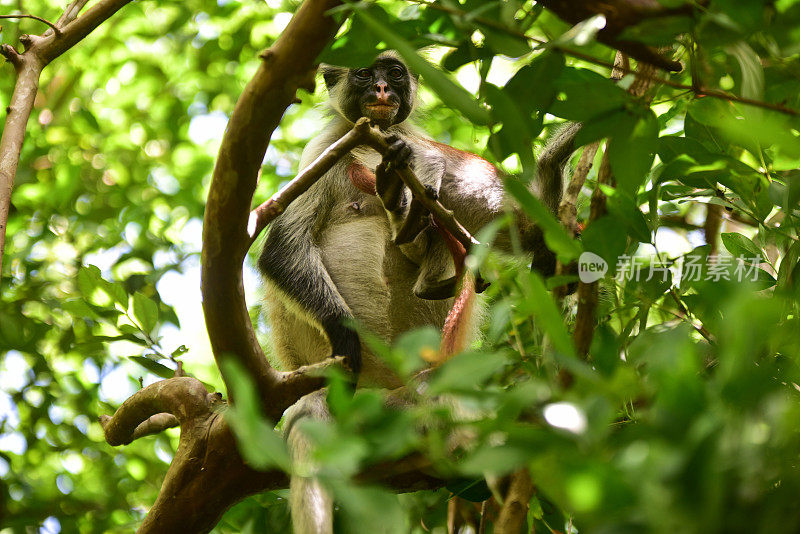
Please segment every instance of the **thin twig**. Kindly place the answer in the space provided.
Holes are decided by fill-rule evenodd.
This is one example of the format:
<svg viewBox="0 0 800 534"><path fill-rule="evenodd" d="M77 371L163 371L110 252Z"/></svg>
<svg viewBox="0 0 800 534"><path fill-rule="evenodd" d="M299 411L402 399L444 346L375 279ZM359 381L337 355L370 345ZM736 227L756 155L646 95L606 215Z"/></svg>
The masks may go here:
<svg viewBox="0 0 800 534"><path fill-rule="evenodd" d="M561 224L575 235L577 228L577 210L576 206L578 197L584 185L592 166L600 145L600 141L596 141L586 146L573 172L572 176L559 206L558 213Z"/></svg>
<svg viewBox="0 0 800 534"><path fill-rule="evenodd" d="M28 14L19 14L15 15L0 15L0 19L20 19L24 18L36 20L50 26L56 34L61 33L59 29L56 25L45 19L34 15Z"/></svg>
<svg viewBox="0 0 800 534"><path fill-rule="evenodd" d="M716 341L713 335L706 329L704 325L695 319L689 311L676 291L674 287L671 287L669 291L670 296L672 297L679 309L688 321L691 326L704 338L712 345L716 345Z"/></svg>
<svg viewBox="0 0 800 534"><path fill-rule="evenodd" d="M559 219L562 225L574 238L577 234L578 229L577 218L577 200L587 178L600 145L600 140L586 146L573 173L558 209ZM553 289L554 296L560 301L567 295L568 285L563 284ZM568 274L568 266L558 260L556 264L555 275L560 276Z"/></svg>
<svg viewBox="0 0 800 534"><path fill-rule="evenodd" d="M587 283L580 281L578 285L577 296L578 302L573 337L578 355L587 359L595 328L595 315L599 298L599 289L597 281ZM614 185L614 179L611 169L608 148L605 149L598 174L597 185L591 197L589 224L606 214L606 197L601 188L600 184ZM618 52L615 59L615 67L611 74L611 79L618 79L622 77L624 69L629 68L628 59L625 54ZM642 96L646 91L650 81L637 78L631 86L628 91L635 96ZM645 63L640 63L638 69L645 72L655 68Z"/></svg>
<svg viewBox="0 0 800 534"><path fill-rule="evenodd" d="M57 21L56 24L58 27L62 27L71 22L75 19L83 8L88 2L88 0L74 0L65 9L61 16Z"/></svg>

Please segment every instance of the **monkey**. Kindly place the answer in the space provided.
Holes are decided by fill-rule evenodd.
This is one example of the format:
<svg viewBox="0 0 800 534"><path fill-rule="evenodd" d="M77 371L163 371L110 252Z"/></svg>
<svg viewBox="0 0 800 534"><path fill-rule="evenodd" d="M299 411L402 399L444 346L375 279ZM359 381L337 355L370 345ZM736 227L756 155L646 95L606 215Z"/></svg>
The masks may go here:
<svg viewBox="0 0 800 534"><path fill-rule="evenodd" d="M428 139L413 127L409 118L416 107L418 79L395 52L383 52L370 66L354 69L323 65L322 74L334 118L303 150L299 167L306 167L364 116L394 137L385 158L373 150L362 146L344 157L271 223L258 264L265 281L265 305L272 331L273 353L289 369L341 355L358 383L393 389L402 385L401 380L363 345L352 325L354 320L389 343L411 328L429 325L445 330L462 345L470 337L474 326L466 319L445 324L454 301L456 283L466 251L454 249L454 241L420 210L394 170L408 164L429 192L453 212L471 234L505 213L509 207L500 171L483 158ZM295 532L331 532L330 497L313 477L293 477L290 485ZM323 419L328 416L323 393L309 394L287 412L284 430L296 460L308 454L308 445L295 430L296 422L308 417ZM548 167L536 192L549 208L557 207L561 194L560 172L571 152L567 148L542 159ZM531 224L521 224L523 242L545 268L554 263L538 229ZM456 305L471 308L469 291L461 293ZM304 512L310 500L329 510Z"/></svg>
<svg viewBox="0 0 800 534"><path fill-rule="evenodd" d="M273 334L274 352L286 367L293 368L335 355L343 356L358 380L385 387L398 387L400 381L378 360L365 351L350 324L354 319L389 342L405 330L424 325L442 326L450 307L454 291L455 268L445 242L437 237L435 229L430 225L422 229L410 242L397 246L393 241L408 220L414 204L409 191L399 183L378 179L372 195L355 186L365 175L374 174L382 158L373 150L361 147L342 159L271 224L258 264L266 282L266 305ZM351 69L323 67L323 76L335 116L321 134L311 140L302 153L300 167L305 167L364 115L398 138L392 149L397 160L405 160L423 183L446 205L453 209L457 218L472 233L504 213L506 203L500 172L483 158L431 141L414 130L407 120L416 104L417 78L395 54L384 52L369 68Z"/></svg>

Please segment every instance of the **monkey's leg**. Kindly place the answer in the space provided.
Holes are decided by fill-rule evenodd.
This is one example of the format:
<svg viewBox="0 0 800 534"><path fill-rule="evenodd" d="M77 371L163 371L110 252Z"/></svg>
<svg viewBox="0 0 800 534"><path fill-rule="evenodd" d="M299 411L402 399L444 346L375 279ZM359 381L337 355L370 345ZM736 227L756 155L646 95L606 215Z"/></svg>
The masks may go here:
<svg viewBox="0 0 800 534"><path fill-rule="evenodd" d="M259 263L260 270L294 305L295 309L303 310L301 315L320 327L325 333L331 345L331 356L344 356L351 371L357 376L361 367L361 346L357 333L345 324L353 317L350 309L340 294L322 261L322 254L311 234L312 222L299 220L304 217L308 218L326 215L319 212L318 206L311 205L295 210L288 210L271 225ZM295 208L295 202L289 208Z"/></svg>
<svg viewBox="0 0 800 534"><path fill-rule="evenodd" d="M326 390L319 390L303 397L287 411L284 432L291 455L295 472L290 481L290 507L294 534L333 534L333 500L328 490L313 476L316 468L311 460L312 447L308 439L302 432L302 422L308 420L323 421L331 418L326 401Z"/></svg>

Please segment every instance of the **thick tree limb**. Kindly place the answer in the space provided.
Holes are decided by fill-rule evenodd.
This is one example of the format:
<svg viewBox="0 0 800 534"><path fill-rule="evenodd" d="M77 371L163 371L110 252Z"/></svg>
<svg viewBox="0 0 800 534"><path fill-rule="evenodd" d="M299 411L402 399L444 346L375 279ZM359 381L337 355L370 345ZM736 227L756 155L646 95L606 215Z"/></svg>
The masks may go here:
<svg viewBox="0 0 800 534"><path fill-rule="evenodd" d="M10 45L0 45L0 52L15 68L17 79L0 140L0 270L2 265L4 247L12 190L17 171L27 123L32 110L39 85L39 78L45 66L77 43L131 0L101 0L91 7L83 16L76 18L81 8L86 4L86 0L76 0L68 6L56 24L51 26L43 35L21 35L20 40L24 47L24 52L20 53Z"/></svg>
<svg viewBox="0 0 800 534"><path fill-rule="evenodd" d="M248 466L239 454L235 440L225 419L220 412L224 405L218 395L208 393L202 383L192 377L176 377L155 383L141 390L125 401L113 416L100 417L107 441L111 445L126 444L155 430L172 418L180 423L181 430L178 448L167 472L158 496L138 532L147 534L184 532L201 533L210 531L228 508L249 495L288 487L289 477L280 470L257 471ZM400 492L437 488L444 482L434 475L430 461L416 454L395 461L367 467L356 479L363 482L384 484ZM143 425L149 425L148 432L142 431Z"/></svg>
<svg viewBox="0 0 800 534"><path fill-rule="evenodd" d="M201 382L192 377L180 377L159 381L138 391L121 405L113 417L100 417L107 443L114 445L125 445L137 439L136 430L157 415L169 414L181 424L190 423L195 417L207 414L218 397L214 395L209 395Z"/></svg>
<svg viewBox="0 0 800 534"><path fill-rule="evenodd" d="M245 303L242 276L243 260L251 242L247 229L249 213L258 173L272 133L279 123L285 110L296 98L297 88L313 89L314 61L340 25L325 12L341 4L337 0L306 0L273 46L261 55L263 61L237 102L222 141L208 197L203 234L202 269L203 306L208 333L214 355L218 365L229 358L238 362L255 381L263 408L270 418L277 419L285 409L301 396L323 386L323 378L303 370L282 374L269 365L255 337Z"/></svg>

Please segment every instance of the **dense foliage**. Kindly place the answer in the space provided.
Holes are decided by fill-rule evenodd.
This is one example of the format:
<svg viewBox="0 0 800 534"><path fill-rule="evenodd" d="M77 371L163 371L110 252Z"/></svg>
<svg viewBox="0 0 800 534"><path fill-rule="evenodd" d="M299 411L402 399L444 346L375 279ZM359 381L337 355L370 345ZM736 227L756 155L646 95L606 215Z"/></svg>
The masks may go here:
<svg viewBox="0 0 800 534"><path fill-rule="evenodd" d="M688 67L637 99L627 91L635 76L609 79L615 51L594 41L597 19L573 28L533 1L464 1L425 5L397 0L357 6L322 61L360 65L380 46L398 49L424 78L418 125L439 141L480 153L523 181L529 180L545 141L564 120L584 122L580 145L606 138L578 204L578 219L585 222L604 149L617 185L603 185L609 213L586 224L576 242L517 186L511 191L547 230L548 241L565 263L591 251L609 268L601 284L598 320L588 360L577 355L570 334L577 302L566 298L562 309L530 266L484 247L475 252L472 262L489 282L482 341L444 365L422 396L446 399L398 413L383 408L381 391L363 390L350 398L335 379L328 394L334 421L311 425L324 475L340 503L337 524L343 532L364 532L363 525L380 525L390 532L443 531L450 492L478 502L489 495L483 482L528 467L536 489L527 521L538 532L796 532L800 527L797 511L800 404L798 294L800 174L800 1L714 0L694 14L646 22L626 29L627 36L660 47ZM12 198L0 303L0 527L16 533L43 525L46 532L130 532L153 502L175 446L174 430L116 450L104 443L97 416L112 412L136 387L170 374L179 359L190 373L219 389L220 381L197 316L199 231L205 195L225 120L258 62L257 54L277 37L297 5L291 2L242 3L189 0L177 3L133 2L45 71ZM299 152L321 123L322 89L289 109L267 152L256 201L263 200L296 172ZM351 481L366 466L418 451L434 461L440 475L453 479L448 489L399 496ZM284 491L253 497L230 510L218 527L219 532L288 530ZM391 348L363 333L384 359L406 378L424 365L424 353L439 342L435 330L412 331ZM270 439L241 449L255 465L286 465L283 442ZM242 376L242 405L234 415L252 441L264 423L249 406ZM43 32L40 22L3 20L0 42L16 44L20 32ZM54 20L60 11L48 1L23 0L23 11ZM13 88L12 67L0 64L0 108L6 107ZM269 326L259 317L257 284L251 279L251 314L268 344ZM1 12L11 12L19 3L0 0ZM452 453L451 432L466 437ZM413 52L426 45L424 53L435 69ZM478 236L490 243L497 226Z"/></svg>

